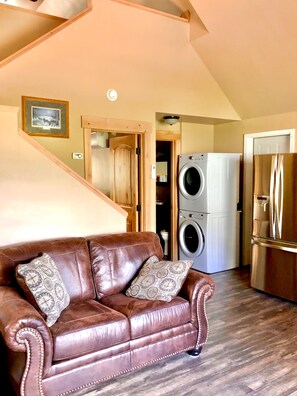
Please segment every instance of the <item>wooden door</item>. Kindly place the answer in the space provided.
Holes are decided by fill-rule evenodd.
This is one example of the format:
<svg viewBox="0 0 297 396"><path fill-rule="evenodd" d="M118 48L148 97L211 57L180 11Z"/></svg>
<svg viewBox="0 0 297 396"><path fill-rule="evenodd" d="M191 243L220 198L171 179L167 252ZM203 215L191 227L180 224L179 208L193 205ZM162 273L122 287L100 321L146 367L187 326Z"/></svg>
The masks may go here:
<svg viewBox="0 0 297 396"><path fill-rule="evenodd" d="M112 178L111 199L120 206L128 213L127 222L127 231L138 231L138 214L137 210L138 198L138 157L136 152L137 146L137 135L127 135L129 136L124 136L112 138L109 141L112 160Z"/></svg>

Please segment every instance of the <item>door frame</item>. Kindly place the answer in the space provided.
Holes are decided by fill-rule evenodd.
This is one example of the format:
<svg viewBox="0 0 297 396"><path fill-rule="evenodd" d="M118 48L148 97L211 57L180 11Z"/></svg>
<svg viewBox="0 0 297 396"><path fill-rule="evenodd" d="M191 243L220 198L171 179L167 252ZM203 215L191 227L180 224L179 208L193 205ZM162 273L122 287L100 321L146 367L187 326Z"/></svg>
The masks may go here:
<svg viewBox="0 0 297 396"><path fill-rule="evenodd" d="M138 151L139 147L138 134L121 134L119 137L117 133L117 136L109 137L109 152L112 158L112 164L110 167L113 177L110 194L111 199L124 210L128 213L127 220L127 231L139 231L140 217L140 212L137 207L140 203L139 190L139 178L140 174L139 169L139 158ZM115 194L117 184L114 179L115 175L115 158L116 150L124 147L129 150L130 164L126 168L126 170L129 175L131 198L130 205L126 205L117 201L116 192ZM126 196L127 189L125 189L125 194ZM123 164L123 163L120 164L120 168Z"/></svg>
<svg viewBox="0 0 297 396"><path fill-rule="evenodd" d="M242 253L242 264L247 265L251 263L251 245L252 221L252 212L253 172L254 139L264 137L282 136L287 135L290 137L290 152L295 152L295 129L285 129L283 130L279 130L255 133L244 134L244 156L243 179L243 230Z"/></svg>
<svg viewBox="0 0 297 396"><path fill-rule="evenodd" d="M139 218L139 231L155 231L155 219L153 218L154 212L152 209L152 204L154 197L155 188L153 188L153 181L151 176L152 154L152 124L148 122L137 121L107 118L94 116L82 116L81 118L84 140L84 147L85 179L92 183L91 141L91 135L92 131L101 132L110 132L122 134L133 134L139 136L140 153L139 200L141 207Z"/></svg>
<svg viewBox="0 0 297 396"><path fill-rule="evenodd" d="M178 158L180 154L181 148L181 131L168 131L156 130L156 141L166 141L171 142L171 158L170 181L171 207L171 211L170 215L171 219L171 234L172 232L170 251L172 261L178 259L178 188L177 184L178 170Z"/></svg>

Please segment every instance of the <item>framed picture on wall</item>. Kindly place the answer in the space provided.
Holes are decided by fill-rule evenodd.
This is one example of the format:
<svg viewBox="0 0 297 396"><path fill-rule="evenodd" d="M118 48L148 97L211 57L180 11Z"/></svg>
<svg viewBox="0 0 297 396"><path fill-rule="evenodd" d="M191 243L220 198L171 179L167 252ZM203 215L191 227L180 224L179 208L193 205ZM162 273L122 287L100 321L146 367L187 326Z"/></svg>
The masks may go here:
<svg viewBox="0 0 297 396"><path fill-rule="evenodd" d="M69 136L69 102L60 100L48 99L32 97L22 96L22 122L23 130L30 135L37 136L68 138Z"/></svg>

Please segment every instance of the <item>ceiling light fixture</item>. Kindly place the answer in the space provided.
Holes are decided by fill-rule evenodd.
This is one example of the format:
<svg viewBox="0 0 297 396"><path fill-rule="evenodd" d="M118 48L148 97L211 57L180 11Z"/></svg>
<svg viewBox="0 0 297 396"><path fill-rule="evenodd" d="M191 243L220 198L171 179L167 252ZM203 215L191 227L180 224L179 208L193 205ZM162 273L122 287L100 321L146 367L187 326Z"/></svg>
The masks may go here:
<svg viewBox="0 0 297 396"><path fill-rule="evenodd" d="M176 115L168 115L163 117L165 123L169 125L173 125L177 123L179 121L180 117Z"/></svg>
<svg viewBox="0 0 297 396"><path fill-rule="evenodd" d="M107 92L107 98L111 101L116 101L118 96L117 91L114 89L109 89Z"/></svg>

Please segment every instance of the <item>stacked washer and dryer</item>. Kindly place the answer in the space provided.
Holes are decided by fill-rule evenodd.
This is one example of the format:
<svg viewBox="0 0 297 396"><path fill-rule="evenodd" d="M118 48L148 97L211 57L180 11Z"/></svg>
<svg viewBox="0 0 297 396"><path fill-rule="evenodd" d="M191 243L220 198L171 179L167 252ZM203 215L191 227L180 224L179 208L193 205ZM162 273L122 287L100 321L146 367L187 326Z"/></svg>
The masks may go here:
<svg viewBox="0 0 297 396"><path fill-rule="evenodd" d="M212 273L227 270L239 266L239 244L240 226L239 197L240 154L224 153L198 153L194 154L181 155L179 159L179 174L178 178L179 192L179 259L193 259L193 268L206 273Z"/></svg>

